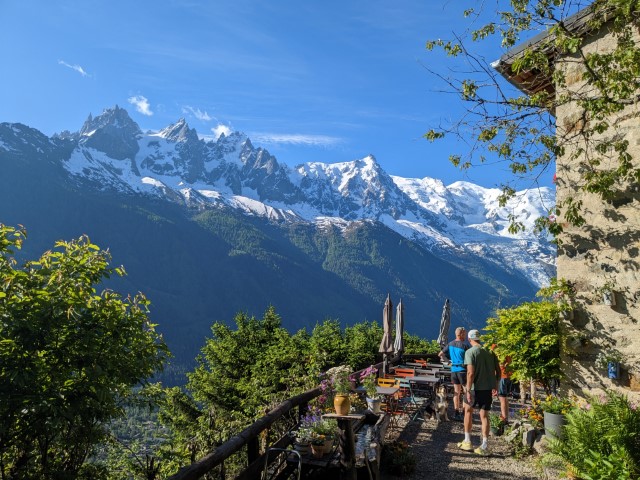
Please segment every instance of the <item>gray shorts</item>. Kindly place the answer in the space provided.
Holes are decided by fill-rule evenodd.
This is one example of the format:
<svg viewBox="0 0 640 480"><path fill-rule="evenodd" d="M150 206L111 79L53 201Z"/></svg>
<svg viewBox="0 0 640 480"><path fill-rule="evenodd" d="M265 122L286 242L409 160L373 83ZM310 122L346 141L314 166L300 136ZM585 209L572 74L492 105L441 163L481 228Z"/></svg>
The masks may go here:
<svg viewBox="0 0 640 480"><path fill-rule="evenodd" d="M452 372L451 374L451 378L452 384L456 385L459 384L465 386L466 384L466 371L463 371L459 372Z"/></svg>

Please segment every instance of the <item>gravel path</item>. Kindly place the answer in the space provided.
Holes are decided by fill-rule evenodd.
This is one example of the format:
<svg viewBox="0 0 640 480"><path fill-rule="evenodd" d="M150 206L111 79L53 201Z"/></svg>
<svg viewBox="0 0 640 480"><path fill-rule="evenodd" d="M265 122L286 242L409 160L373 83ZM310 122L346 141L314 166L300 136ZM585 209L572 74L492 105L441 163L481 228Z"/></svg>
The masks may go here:
<svg viewBox="0 0 640 480"><path fill-rule="evenodd" d="M464 438L462 422L456 421L442 422L438 426L434 420L419 420L408 422L401 419L400 426L387 432L386 440L391 441L397 439L406 441L417 460L416 471L410 476L398 477L383 473L382 480L401 478L412 480L424 479L437 480L487 479L498 480L516 479L529 480L537 480L544 477L534 469L529 459L517 459L511 456L511 447L500 437L489 437L490 456L482 457L470 452L460 450L456 444ZM477 447L480 442L480 417L476 414L474 418L474 425L472 435L472 444Z"/></svg>

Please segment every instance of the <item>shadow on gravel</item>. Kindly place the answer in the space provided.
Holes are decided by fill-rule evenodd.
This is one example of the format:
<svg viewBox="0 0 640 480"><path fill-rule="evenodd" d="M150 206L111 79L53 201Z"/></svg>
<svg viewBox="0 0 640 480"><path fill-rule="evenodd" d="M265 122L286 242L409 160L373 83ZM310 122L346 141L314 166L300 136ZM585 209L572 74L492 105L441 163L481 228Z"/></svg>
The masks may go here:
<svg viewBox="0 0 640 480"><path fill-rule="evenodd" d="M390 438L406 441L416 459L416 471L409 477L401 477L408 480L416 480L420 479L439 480L485 479L490 480L536 480L540 478L525 461L516 459L511 456L511 447L500 438L489 437L490 456L482 457L470 452L460 450L457 445L464 437L462 423L455 421L443 422L438 424L433 420L416 420L403 423L391 433ZM478 446L480 439L479 417L475 416L472 437L473 446ZM384 473L382 479L397 479L401 478Z"/></svg>

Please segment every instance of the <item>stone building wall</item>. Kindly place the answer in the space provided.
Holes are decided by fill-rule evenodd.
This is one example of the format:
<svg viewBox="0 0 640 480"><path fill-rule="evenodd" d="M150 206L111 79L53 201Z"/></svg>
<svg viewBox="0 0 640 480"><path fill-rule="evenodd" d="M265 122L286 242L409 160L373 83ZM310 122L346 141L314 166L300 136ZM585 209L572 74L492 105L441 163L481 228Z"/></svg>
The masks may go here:
<svg viewBox="0 0 640 480"><path fill-rule="evenodd" d="M580 174L593 151L593 144L587 144L578 134L588 121L575 101L556 108L557 135L567 142L565 154L557 159L556 171L557 197L558 203L569 196L583 202L585 223L581 228L564 224L564 233L558 238L562 242L558 249L557 276L573 283L576 288L577 300L573 318L563 321L563 327L567 340L562 353L563 369L567 379L565 385L571 390L584 392L611 388L620 389L632 397L640 400L640 185L635 184L622 185L618 194L611 201L604 201L598 195L581 192L577 189L581 184ZM616 126L603 134L628 141L634 167L640 166L640 105L630 105L613 120ZM569 90L572 94L589 95L589 88L582 79L583 63L577 55L556 61L556 68L564 69L567 81L565 89L556 91L558 98ZM599 351L613 349L623 354L621 379L610 381L605 370L596 368L594 361ZM604 29L586 40L586 52L602 52L615 46L615 38ZM608 282L613 283L616 303L613 307L605 305L597 289ZM600 167L615 167L618 161L612 157L605 159Z"/></svg>

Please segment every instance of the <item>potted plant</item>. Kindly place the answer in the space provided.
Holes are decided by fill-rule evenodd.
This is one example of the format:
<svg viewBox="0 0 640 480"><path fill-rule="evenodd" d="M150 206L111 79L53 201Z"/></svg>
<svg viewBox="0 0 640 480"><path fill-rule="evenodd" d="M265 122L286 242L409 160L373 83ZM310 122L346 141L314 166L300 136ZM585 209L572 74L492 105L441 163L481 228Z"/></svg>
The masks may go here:
<svg viewBox="0 0 640 480"><path fill-rule="evenodd" d="M331 419L324 419L320 417L310 425L311 437L310 441L312 454L318 458L331 451L334 443L334 439L337 432L337 424L335 420Z"/></svg>
<svg viewBox="0 0 640 480"><path fill-rule="evenodd" d="M366 392L366 398L368 409L376 414L380 414L381 399L377 392L377 369L372 365L360 373L360 382Z"/></svg>
<svg viewBox="0 0 640 480"><path fill-rule="evenodd" d="M613 379L618 379L620 375L620 364L623 358L622 354L616 350L610 349L600 351L598 354L595 363L597 368L602 369L607 369L608 378Z"/></svg>
<svg viewBox="0 0 640 480"><path fill-rule="evenodd" d="M312 441L317 437L317 431L316 424L322 420L321 414L310 407L309 410L305 416L301 418L297 428L289 433L294 440L294 448L303 455L310 453L311 445Z"/></svg>
<svg viewBox="0 0 640 480"><path fill-rule="evenodd" d="M311 444L312 439L313 441L314 436L311 429L309 425L302 425L301 423L297 430L290 432L290 434L294 439L294 449L302 455L310 454Z"/></svg>
<svg viewBox="0 0 640 480"><path fill-rule="evenodd" d="M615 285L612 280L607 280L602 286L597 288L596 291L602 298L603 303L608 306L613 306L616 304L615 297L615 293L614 291Z"/></svg>
<svg viewBox="0 0 640 480"><path fill-rule="evenodd" d="M545 399L540 402L540 407L543 412L545 433L551 437L562 438L563 434L563 428L566 423L566 419L565 415L574 407L574 402L567 398L554 395L548 395Z"/></svg>
<svg viewBox="0 0 640 480"><path fill-rule="evenodd" d="M499 436L503 434L504 428L505 423L502 417L495 413L491 412L489 415L490 428L491 432L494 436Z"/></svg>
<svg viewBox="0 0 640 480"><path fill-rule="evenodd" d="M353 380L351 377L351 368L347 365L341 365L327 370L326 376L334 393L334 407L337 414L342 415L348 415L351 407L349 395L353 389Z"/></svg>

